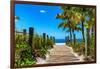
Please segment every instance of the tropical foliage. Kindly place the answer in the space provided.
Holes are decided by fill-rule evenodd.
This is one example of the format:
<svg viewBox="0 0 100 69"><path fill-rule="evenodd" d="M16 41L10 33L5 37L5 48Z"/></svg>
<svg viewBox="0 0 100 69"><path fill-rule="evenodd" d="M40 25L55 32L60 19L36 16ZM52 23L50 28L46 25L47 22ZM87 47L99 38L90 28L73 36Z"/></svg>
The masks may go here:
<svg viewBox="0 0 100 69"><path fill-rule="evenodd" d="M39 35L32 30L34 28L28 28L30 29L29 32L31 33L28 34L24 28L23 32L17 32L19 31L15 32L15 37L16 35L15 39L16 41L15 56L15 65L18 66L29 65L36 64L37 60L36 59L37 57L44 58L45 60L46 56L47 52L48 54L48 49L54 48L53 47L53 45L55 41L54 42L54 37L46 35L46 33L43 33L43 35Z"/></svg>
<svg viewBox="0 0 100 69"><path fill-rule="evenodd" d="M63 22L59 23L58 28L63 28L63 29L67 34L69 31L69 36L66 37L70 38L69 37L71 38L67 40L66 43L67 44L70 46L72 46L74 50L75 51L81 54L84 54L87 59L88 55L89 57L93 57L94 55L94 45L95 41L94 43L95 38L94 33L95 35L95 22L94 24L95 20L95 9L93 8L77 7L67 6L61 6L61 9L63 12L57 14L56 18L58 19L62 19L62 21ZM82 41L78 42L80 41L76 41L78 40L76 37L77 34L74 33L77 31L83 32L82 33Z"/></svg>

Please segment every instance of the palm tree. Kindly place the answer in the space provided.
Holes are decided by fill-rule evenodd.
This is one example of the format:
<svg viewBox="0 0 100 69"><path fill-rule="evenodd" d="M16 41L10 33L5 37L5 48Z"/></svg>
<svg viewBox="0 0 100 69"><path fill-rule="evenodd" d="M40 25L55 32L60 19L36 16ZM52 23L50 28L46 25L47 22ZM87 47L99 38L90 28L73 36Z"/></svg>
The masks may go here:
<svg viewBox="0 0 100 69"><path fill-rule="evenodd" d="M90 19L86 20L87 27L85 24L86 28L85 26L87 33L87 44L88 48L87 46L88 51L87 55L91 54L90 53L90 49L91 43L92 40L89 39L94 38L90 36L93 34L89 31L91 31L91 29L95 28L95 23L94 25L95 17L95 9L91 8L87 8L87 14L86 14L89 18Z"/></svg>
<svg viewBox="0 0 100 69"><path fill-rule="evenodd" d="M91 41L90 40L91 32L90 31L92 27L93 29L94 21L94 17L95 15L94 14L95 12L93 8L77 8L77 13L78 11L81 15L81 26L82 30L83 40L85 43L85 54L87 57L87 53L89 52L86 52L90 50L88 49L86 48L89 48ZM87 21L87 16L89 19Z"/></svg>
<svg viewBox="0 0 100 69"><path fill-rule="evenodd" d="M16 24L18 20L19 22L20 18L17 16L15 16L15 22ZM17 28L15 26L15 32L18 32Z"/></svg>
<svg viewBox="0 0 100 69"><path fill-rule="evenodd" d="M59 25L58 27L60 28L64 28L62 29L67 31L65 32L70 32L70 39L72 42L72 35L74 40L74 46L75 44L76 39L75 35L75 31L80 30L82 31L83 41L84 43L85 41L85 55L87 55L87 51L89 51L89 49L88 49L90 45L91 41L90 40L91 37L90 37L92 33L91 34L90 30L95 28L94 24L95 18L95 9L91 8L76 7L66 6L61 6L61 10L62 8L63 12L56 15L58 16L56 18L62 19L62 21ZM87 17L88 15L89 19L87 20L86 16ZM78 26L79 25L81 26ZM84 30L85 29L87 30Z"/></svg>
<svg viewBox="0 0 100 69"><path fill-rule="evenodd" d="M77 12L81 14L80 21L81 19L81 27L82 31L83 41L85 42L84 29L85 15L86 17L85 13L86 15L86 10L88 9L84 8L78 8L80 7L76 8Z"/></svg>
<svg viewBox="0 0 100 69"><path fill-rule="evenodd" d="M59 26L59 27L63 27L63 29L68 28L70 29L66 31L69 32L70 32L70 39L72 42L72 35L73 33L74 44L75 46L76 37L75 36L75 32L74 34L75 30L80 30L79 27L76 26L79 24L81 16L80 14L76 12L76 7L65 6L61 6L61 10L62 8L63 12L59 14L57 14L57 18L59 18L63 20L62 24L61 22ZM66 23L66 21L67 21L67 22Z"/></svg>
<svg viewBox="0 0 100 69"><path fill-rule="evenodd" d="M95 20L93 18L94 18L93 15L94 17L94 12L93 8L86 8L82 7L84 8L78 8L76 9L78 13L79 12L81 15L81 25L82 29L83 41L85 41L84 32L84 27L85 29L84 24L85 23L87 19L86 20L86 16L90 17L90 20ZM89 24L90 27L92 24ZM92 19L91 19L91 18L92 18Z"/></svg>
<svg viewBox="0 0 100 69"><path fill-rule="evenodd" d="M71 12L70 14L71 9L70 11L71 7L66 7L68 6L64 7L66 6L61 6L61 9L64 11L61 13L57 14L56 18L62 19L63 21L63 22L59 24L58 28L62 27L64 31L67 27L68 31L67 29L66 32L70 32L70 42L72 46L72 30L71 25L70 16ZM66 10L67 10L67 11L66 12Z"/></svg>
<svg viewBox="0 0 100 69"><path fill-rule="evenodd" d="M70 23L70 21L65 21L61 22L58 26L58 28L63 28L64 32L66 30L66 32L70 32L70 42L72 45L72 31ZM67 28L68 29L66 29L66 28Z"/></svg>
<svg viewBox="0 0 100 69"><path fill-rule="evenodd" d="M17 16L15 16L15 22L16 22L21 19Z"/></svg>

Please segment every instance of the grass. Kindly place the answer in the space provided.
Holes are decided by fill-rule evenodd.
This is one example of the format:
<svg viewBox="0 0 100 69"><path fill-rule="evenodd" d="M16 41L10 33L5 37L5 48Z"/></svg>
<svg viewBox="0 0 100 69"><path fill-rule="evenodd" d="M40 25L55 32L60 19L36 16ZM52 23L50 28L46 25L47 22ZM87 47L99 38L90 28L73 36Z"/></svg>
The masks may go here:
<svg viewBox="0 0 100 69"><path fill-rule="evenodd" d="M15 38L16 40L15 56L15 66L19 66L30 65L36 64L37 60L36 61L36 57L44 58L45 59L46 58L46 54L50 51L47 50L53 48L54 40L53 42L53 38L52 40L49 36L44 35L46 36L35 34L34 34L32 42L33 43L31 48L31 46L30 46L28 41L29 37L29 35L17 34L17 32Z"/></svg>
<svg viewBox="0 0 100 69"><path fill-rule="evenodd" d="M85 42L81 41L82 42L76 42L75 46L73 42L72 44L69 42L68 42L65 44L73 48L74 52L75 52L79 55L84 55L85 57ZM94 51L95 47L95 46L94 42L95 44L94 40L94 36L92 36L91 41L91 42L90 46L87 46L87 57L83 58L85 59L83 60L90 61L95 59L95 54L94 56L95 52L95 49Z"/></svg>

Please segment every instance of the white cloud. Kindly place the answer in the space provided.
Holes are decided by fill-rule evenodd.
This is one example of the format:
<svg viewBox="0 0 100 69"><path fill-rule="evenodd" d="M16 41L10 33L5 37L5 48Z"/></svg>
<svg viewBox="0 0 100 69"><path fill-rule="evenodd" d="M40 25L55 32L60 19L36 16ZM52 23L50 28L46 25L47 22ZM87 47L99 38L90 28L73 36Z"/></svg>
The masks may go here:
<svg viewBox="0 0 100 69"><path fill-rule="evenodd" d="M45 13L47 11L43 10L40 10L40 13Z"/></svg>

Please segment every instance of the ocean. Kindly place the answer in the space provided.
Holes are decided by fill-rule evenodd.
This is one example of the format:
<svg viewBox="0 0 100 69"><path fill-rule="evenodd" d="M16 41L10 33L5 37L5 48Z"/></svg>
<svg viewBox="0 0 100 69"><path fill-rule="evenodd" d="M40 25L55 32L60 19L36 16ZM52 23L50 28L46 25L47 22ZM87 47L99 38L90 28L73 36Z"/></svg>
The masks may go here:
<svg viewBox="0 0 100 69"><path fill-rule="evenodd" d="M57 39L56 38L55 43L65 43L65 39Z"/></svg>
<svg viewBox="0 0 100 69"><path fill-rule="evenodd" d="M65 39L57 39L56 38L55 43L65 43ZM78 39L75 41L80 42L82 41L82 39Z"/></svg>

